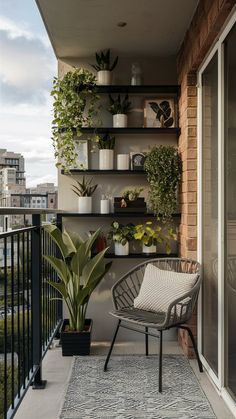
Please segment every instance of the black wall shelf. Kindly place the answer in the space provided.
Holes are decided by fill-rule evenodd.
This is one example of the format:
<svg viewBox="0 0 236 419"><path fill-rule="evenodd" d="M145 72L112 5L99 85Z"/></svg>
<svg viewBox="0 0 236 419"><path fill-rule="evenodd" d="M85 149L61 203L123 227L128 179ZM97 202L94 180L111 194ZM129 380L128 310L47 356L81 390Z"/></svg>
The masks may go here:
<svg viewBox="0 0 236 419"><path fill-rule="evenodd" d="M129 217L136 218L156 218L156 216L152 213L137 213L133 212L117 213L101 214L99 213L81 214L77 212L65 212L60 214L61 217L71 217L76 218L74 217L83 218L131 218ZM177 213L172 215L173 218L179 218L181 214Z"/></svg>
<svg viewBox="0 0 236 419"><path fill-rule="evenodd" d="M154 253L150 254L140 253L130 253L129 255L125 256L120 256L116 255L113 253L106 253L105 256L106 258L117 259L139 259L137 258L143 259L162 258L173 258L178 257L178 255L177 253L167 254Z"/></svg>
<svg viewBox="0 0 236 419"><path fill-rule="evenodd" d="M108 170L90 169L86 170L76 169L72 169L68 175L72 174L73 175L91 175L89 174L94 175L94 174L101 175L107 175L111 176L116 175L130 175L143 176L147 176L147 174L145 171L141 170ZM61 174L68 174L63 170L61 170Z"/></svg>
<svg viewBox="0 0 236 419"><path fill-rule="evenodd" d="M165 95L166 94L175 94L175 95L179 94L180 90L180 86L178 85L139 85L135 86L127 85L113 85L101 86L97 85L96 87L97 93L107 93L105 94L114 93L118 93L139 94L145 94L151 93L149 94L154 94L156 93Z"/></svg>
<svg viewBox="0 0 236 419"><path fill-rule="evenodd" d="M93 133L95 132L98 134L104 134L110 132L108 133L115 134L141 134L145 135L148 134L158 135L162 134L166 134L170 135L171 134L180 135L180 128L161 128L137 127L117 128L101 127L97 128L85 127L80 130L85 134Z"/></svg>

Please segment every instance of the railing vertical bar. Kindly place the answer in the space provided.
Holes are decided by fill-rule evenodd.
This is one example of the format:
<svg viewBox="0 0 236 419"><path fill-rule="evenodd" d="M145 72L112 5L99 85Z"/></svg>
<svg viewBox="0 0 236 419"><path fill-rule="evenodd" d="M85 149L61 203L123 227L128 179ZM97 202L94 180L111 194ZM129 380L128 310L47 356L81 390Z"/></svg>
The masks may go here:
<svg viewBox="0 0 236 419"><path fill-rule="evenodd" d="M43 327L42 333L43 349L44 351L46 346L45 337L45 288L46 276L46 272L45 265L46 263L44 259L42 259L42 329ZM45 233L43 229L42 230L42 250L42 254L45 254Z"/></svg>
<svg viewBox="0 0 236 419"><path fill-rule="evenodd" d="M47 326L46 328L47 332L46 341L48 344L49 336L49 310L50 306L49 297L49 285L47 281L46 288L47 298L46 303L47 301L46 318ZM46 240L46 251L48 255L50 255L49 248L49 242L50 238L48 234ZM51 268L48 263L47 266L47 280L51 279L50 278L50 268Z"/></svg>
<svg viewBox="0 0 236 419"><path fill-rule="evenodd" d="M20 237L18 232L17 237L17 332L18 340L17 338L18 358L18 387L17 385L18 391L18 397L20 397L21 379L21 340L20 320L20 302L21 304L20 297L21 293L20 284Z"/></svg>
<svg viewBox="0 0 236 419"><path fill-rule="evenodd" d="M22 356L23 375L22 380L23 378L23 388L25 389L26 368L25 357L25 234L26 233L22 232L22 348L23 358Z"/></svg>
<svg viewBox="0 0 236 419"><path fill-rule="evenodd" d="M27 276L26 274L27 284L27 309L27 377L29 380L30 364L30 327L29 308L29 300L30 296L29 291L30 282L29 277L30 276L29 272L30 266L29 267L30 261L29 242L29 233L27 230L26 235L26 254L27 252L26 264Z"/></svg>
<svg viewBox="0 0 236 419"><path fill-rule="evenodd" d="M49 305L50 311L50 316L49 314L50 322L50 326L49 335L50 337L52 333L53 315L53 303L52 299L53 295L53 290L51 286L49 286L49 301L50 307ZM50 280L54 280L53 276L54 272L53 268L51 266L50 273ZM52 240L50 236L50 243L49 241L50 247L50 255L53 255L52 250Z"/></svg>
<svg viewBox="0 0 236 419"><path fill-rule="evenodd" d="M11 239L11 403L13 410L14 408L14 400L15 396L14 391L15 393L14 382L14 358L15 350L14 346L15 344L14 323L14 318L15 320L14 313L14 237L12 234Z"/></svg>
<svg viewBox="0 0 236 419"><path fill-rule="evenodd" d="M32 270L32 234L32 230L30 233L30 243L31 261L30 267L31 287L31 297L30 301L31 305L31 321L30 327L31 333L31 343L30 347L31 355L31 371L33 371L33 320L32 316L33 317L32 296L33 281Z"/></svg>
<svg viewBox="0 0 236 419"><path fill-rule="evenodd" d="M7 272L7 239L5 236L4 241L4 419L8 418L7 417L8 403L8 397L7 391L8 391L7 362L8 339L7 328L7 320L8 302L7 281L8 277Z"/></svg>

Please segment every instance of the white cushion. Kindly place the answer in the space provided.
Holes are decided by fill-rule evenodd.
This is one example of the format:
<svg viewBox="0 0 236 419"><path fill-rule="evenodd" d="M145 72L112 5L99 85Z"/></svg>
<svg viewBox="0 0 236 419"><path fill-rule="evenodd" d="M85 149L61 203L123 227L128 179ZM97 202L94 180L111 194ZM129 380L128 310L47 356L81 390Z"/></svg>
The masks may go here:
<svg viewBox="0 0 236 419"><path fill-rule="evenodd" d="M170 304L175 300L191 290L196 282L198 274L179 273L172 271L162 270L156 267L152 264L148 264L146 267L142 284L138 296L134 300L134 307L139 309L156 312L166 312Z"/></svg>

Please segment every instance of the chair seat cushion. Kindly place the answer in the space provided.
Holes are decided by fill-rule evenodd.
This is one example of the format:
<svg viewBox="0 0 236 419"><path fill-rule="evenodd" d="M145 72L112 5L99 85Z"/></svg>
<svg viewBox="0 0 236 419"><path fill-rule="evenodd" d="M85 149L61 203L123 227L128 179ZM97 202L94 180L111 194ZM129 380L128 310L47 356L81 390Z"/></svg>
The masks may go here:
<svg viewBox="0 0 236 419"><path fill-rule="evenodd" d="M156 327L160 326L164 323L165 317L165 313L159 313L149 312L145 310L141 310L137 309L133 308L125 308L118 310L110 312L110 314L122 320L127 321L145 326L150 326Z"/></svg>
<svg viewBox="0 0 236 419"><path fill-rule="evenodd" d="M173 301L187 293L192 289L196 282L199 274L192 274L175 272L173 271L161 270L150 263L146 267L142 284L138 296L134 300L134 307L138 309L160 313L158 312L167 312L168 308Z"/></svg>

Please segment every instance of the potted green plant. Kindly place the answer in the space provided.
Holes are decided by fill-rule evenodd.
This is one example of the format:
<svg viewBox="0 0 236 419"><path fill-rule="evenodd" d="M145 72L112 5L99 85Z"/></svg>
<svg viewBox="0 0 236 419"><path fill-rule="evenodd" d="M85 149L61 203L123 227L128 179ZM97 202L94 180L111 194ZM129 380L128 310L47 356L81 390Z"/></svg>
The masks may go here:
<svg viewBox="0 0 236 419"><path fill-rule="evenodd" d="M76 180L76 184L71 186L74 193L78 196L78 212L81 213L91 213L92 211L92 196L96 189L98 185L97 184L93 185L92 184L92 178L90 179L86 179L84 175L82 181L82 182Z"/></svg>
<svg viewBox="0 0 236 419"><path fill-rule="evenodd" d="M129 254L129 243L134 237L134 224L130 223L126 225L121 224L116 221L112 221L111 228L108 234L108 239L112 240L114 243L115 255L121 256L125 256Z"/></svg>
<svg viewBox="0 0 236 419"><path fill-rule="evenodd" d="M170 220L177 207L177 193L179 182L181 178L181 160L176 148L172 146L161 146L157 147L153 147L147 155L144 165L145 170L147 173L147 178L150 186L149 195L149 202L153 212L164 220Z"/></svg>
<svg viewBox="0 0 236 419"><path fill-rule="evenodd" d="M111 266L111 262L105 263L104 258L107 248L92 257L91 250L99 234L100 230L98 230L90 237L86 240L82 240L80 236L66 231L62 232L54 225L49 225L44 227L47 232L56 244L60 252L61 258L44 255L45 261L56 271L59 281L57 282L48 281L50 285L56 289L61 296L57 298L63 300L68 310L69 318L64 320L61 330L62 356L83 355L89 355L90 349L92 322L91 319L86 319L86 314L89 300L93 291L99 284Z"/></svg>
<svg viewBox="0 0 236 419"><path fill-rule="evenodd" d="M126 94L123 100L121 98L120 93L117 98L113 99L111 95L109 95L110 103L110 105L108 109L109 111L113 116L113 127L120 128L128 127L127 126L128 120L127 115L131 108L131 103L129 100L128 94Z"/></svg>
<svg viewBox="0 0 236 419"><path fill-rule="evenodd" d="M170 244L171 240L177 240L177 235L172 228L169 228L165 234L161 226L151 221L148 221L143 224L136 225L135 228L134 238L142 243L142 252L147 254L156 253L158 244L164 244L165 248L167 254L169 254L171 250Z"/></svg>
<svg viewBox="0 0 236 419"><path fill-rule="evenodd" d="M92 64L92 66L97 72L97 84L100 85L110 85L112 80L112 72L116 66L118 62L118 56L117 56L114 61L112 65L110 62L110 49L108 49L95 54L97 64Z"/></svg>
<svg viewBox="0 0 236 419"><path fill-rule="evenodd" d="M99 105L98 106L99 97L96 92L96 78L89 70L78 68L74 70L67 72L62 79L55 77L51 94L54 99L53 107L54 117L52 124L53 143L55 151L55 156L57 161L56 166L63 168L67 173L71 167L76 167L77 154L74 140L82 135L82 128L85 126L89 127L96 126L99 122L94 121L98 115ZM93 137L96 137L95 132Z"/></svg>
<svg viewBox="0 0 236 419"><path fill-rule="evenodd" d="M102 136L98 136L97 142L99 150L99 170L113 170L114 164L114 156L115 138L114 136L110 136L107 132L106 134Z"/></svg>

